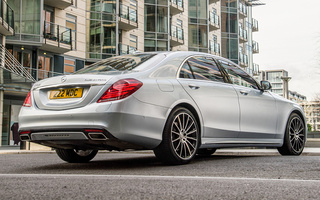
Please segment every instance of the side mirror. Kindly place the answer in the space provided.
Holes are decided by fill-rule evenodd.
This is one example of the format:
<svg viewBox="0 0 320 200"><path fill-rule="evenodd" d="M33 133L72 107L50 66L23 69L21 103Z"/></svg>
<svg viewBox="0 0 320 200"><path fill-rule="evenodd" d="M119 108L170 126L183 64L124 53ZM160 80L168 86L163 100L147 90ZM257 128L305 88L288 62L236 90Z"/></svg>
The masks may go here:
<svg viewBox="0 0 320 200"><path fill-rule="evenodd" d="M261 81L260 84L261 82L261 87L263 91L268 90L270 90L272 87L270 82L266 81Z"/></svg>

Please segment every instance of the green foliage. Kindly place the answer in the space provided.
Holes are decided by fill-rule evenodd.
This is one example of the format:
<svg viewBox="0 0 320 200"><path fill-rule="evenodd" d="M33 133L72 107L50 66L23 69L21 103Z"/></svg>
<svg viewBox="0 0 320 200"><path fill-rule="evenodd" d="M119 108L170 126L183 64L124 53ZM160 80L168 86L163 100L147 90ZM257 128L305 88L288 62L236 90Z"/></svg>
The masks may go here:
<svg viewBox="0 0 320 200"><path fill-rule="evenodd" d="M308 131L309 132L313 131L312 130L312 125L308 124L307 123Z"/></svg>

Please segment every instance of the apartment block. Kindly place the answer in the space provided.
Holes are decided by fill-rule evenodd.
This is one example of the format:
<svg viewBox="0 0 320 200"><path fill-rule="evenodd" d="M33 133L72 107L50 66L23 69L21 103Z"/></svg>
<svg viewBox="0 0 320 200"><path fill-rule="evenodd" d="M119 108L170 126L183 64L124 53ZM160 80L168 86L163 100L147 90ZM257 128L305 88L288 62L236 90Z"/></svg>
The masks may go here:
<svg viewBox="0 0 320 200"><path fill-rule="evenodd" d="M209 53L227 58L238 64L249 73L253 75L258 74L259 66L254 61L254 54L259 53L259 44L254 39L254 32L259 31L258 22L251 13L255 6L261 5L260 1L248 0L116 0L16 0L0 0L6 2L13 12L12 23L12 33L1 32L2 36L6 35L3 52L7 52L2 61L10 59L12 64L10 70L5 63L2 67L6 75L1 77L2 82L0 87L3 102L1 106L7 112L2 112L0 121L6 121L0 130L0 135L3 139L3 145L10 145L11 132L9 127L16 121L19 110L32 84L36 81L63 74L69 74L99 60L118 55L127 54L137 51L143 52L154 51L196 51Z"/></svg>
<svg viewBox="0 0 320 200"><path fill-rule="evenodd" d="M306 119L307 123L311 125L312 131L320 131L320 101L312 101L308 102L305 102L300 105L303 107L306 117Z"/></svg>

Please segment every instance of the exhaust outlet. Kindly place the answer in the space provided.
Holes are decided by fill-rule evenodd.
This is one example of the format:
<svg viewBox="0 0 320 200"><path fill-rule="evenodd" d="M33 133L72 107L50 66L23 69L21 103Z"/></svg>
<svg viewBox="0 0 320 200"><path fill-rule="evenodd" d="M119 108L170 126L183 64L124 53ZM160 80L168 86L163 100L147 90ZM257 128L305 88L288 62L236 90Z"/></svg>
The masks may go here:
<svg viewBox="0 0 320 200"><path fill-rule="evenodd" d="M102 133L96 132L92 132L94 133L88 133L89 138L92 140L107 140L108 138Z"/></svg>
<svg viewBox="0 0 320 200"><path fill-rule="evenodd" d="M23 134L25 135L20 135L21 142L22 141L30 141L30 136L27 134Z"/></svg>

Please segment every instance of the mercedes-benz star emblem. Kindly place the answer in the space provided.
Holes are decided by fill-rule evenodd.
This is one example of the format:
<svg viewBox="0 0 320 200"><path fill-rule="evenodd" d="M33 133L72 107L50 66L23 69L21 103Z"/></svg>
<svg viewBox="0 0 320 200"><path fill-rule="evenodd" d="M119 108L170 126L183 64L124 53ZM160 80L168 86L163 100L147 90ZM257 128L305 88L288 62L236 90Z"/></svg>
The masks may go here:
<svg viewBox="0 0 320 200"><path fill-rule="evenodd" d="M67 79L66 75L65 77L64 75L61 79L61 81L62 83L66 81Z"/></svg>

